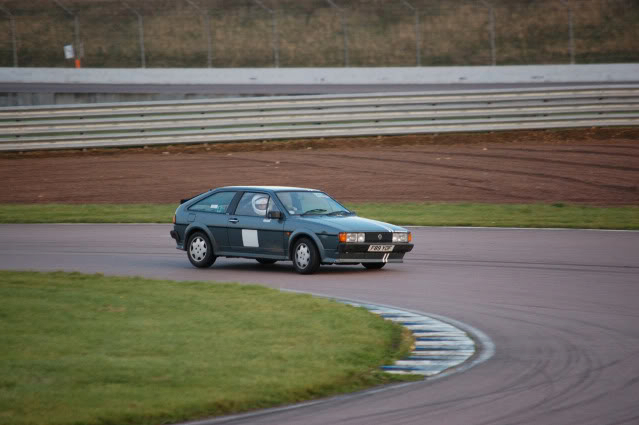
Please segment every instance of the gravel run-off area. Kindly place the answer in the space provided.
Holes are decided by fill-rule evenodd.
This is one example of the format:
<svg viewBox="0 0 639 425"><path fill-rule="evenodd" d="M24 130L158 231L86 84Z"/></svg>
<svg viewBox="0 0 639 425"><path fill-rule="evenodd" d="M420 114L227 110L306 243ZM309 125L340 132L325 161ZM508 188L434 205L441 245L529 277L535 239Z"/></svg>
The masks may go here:
<svg viewBox="0 0 639 425"><path fill-rule="evenodd" d="M639 205L639 128L591 128L553 131L528 131L326 139L287 141L263 141L242 143L114 149L10 153L0 154L0 203L169 203L216 187L231 185L280 185L319 188L344 201L484 202L489 203L545 203L562 202L595 205Z"/></svg>

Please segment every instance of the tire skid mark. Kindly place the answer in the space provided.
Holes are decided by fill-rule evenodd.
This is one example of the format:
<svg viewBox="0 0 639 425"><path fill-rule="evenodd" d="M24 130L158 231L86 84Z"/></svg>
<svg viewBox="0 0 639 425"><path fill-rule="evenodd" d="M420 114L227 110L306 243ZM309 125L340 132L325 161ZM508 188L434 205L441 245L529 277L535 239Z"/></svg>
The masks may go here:
<svg viewBox="0 0 639 425"><path fill-rule="evenodd" d="M459 170L475 171L493 173L497 173L522 176L564 181L599 188L605 188L627 192L635 193L639 192L639 187L635 186L626 186L610 184L599 184L572 177L563 176L540 173L535 173L522 171L508 170L502 170L474 167L468 167L430 162L411 160L404 160L389 158L374 158L363 156L359 156L340 154L340 158L351 158L353 159L410 164ZM324 156L336 156L329 154L321 154Z"/></svg>
<svg viewBox="0 0 639 425"><path fill-rule="evenodd" d="M546 380L535 383L527 379L522 381L521 388L514 387L515 393L537 389L544 389L545 396L542 401L524 406L520 409L508 412L502 416L478 423L478 425L486 425L502 421L509 424L532 423L543 420L539 417L547 416L550 412L555 413L589 403L600 398L603 394L599 393L587 399L558 407L556 406L579 394L586 393L588 389L595 387L601 376L600 362L596 361L588 352L571 342L567 342L563 335L572 336L576 333L567 328L539 323L533 319L545 316L529 311L525 313L534 316L531 320L520 319L520 314L512 316L493 315L495 317L527 324L545 329L550 329L558 332L557 339L568 345L558 350L540 353L536 358L547 358L543 371L551 365L560 370L561 374L550 377L545 371ZM551 388L557 387L554 383L558 383L576 378L575 382L567 382L563 384L563 389L547 394L547 387L550 381ZM560 364L556 364L551 357L554 352L568 353L568 357ZM578 373L573 373L572 370L580 370L581 366L592 372L585 375ZM513 395L510 390L501 389L497 392ZM589 334L583 333L580 337L584 339L588 338ZM533 411L541 407L541 411Z"/></svg>
<svg viewBox="0 0 639 425"><path fill-rule="evenodd" d="M463 153L438 151L433 153L458 157L484 158L503 159L511 161L516 161L551 163L561 165L588 167L593 167L624 171L639 172L639 167L631 167L597 163L586 163L544 158L516 157L506 155L485 154ZM405 150L406 153L428 153L423 151L417 151Z"/></svg>
<svg viewBox="0 0 639 425"><path fill-rule="evenodd" d="M453 183L448 183L450 186L459 187L470 189L478 190L486 192L493 194L503 193L506 191L499 191L495 189L489 187L472 185L464 185ZM512 198L524 201L534 201L537 199L532 196L528 196L515 192L511 193L508 193L508 196Z"/></svg>
<svg viewBox="0 0 639 425"><path fill-rule="evenodd" d="M279 165L283 167L288 166L290 171L297 167L308 167L343 171L344 168L322 164L318 164L310 162L294 161L295 162L287 161L279 161ZM253 158L246 158L234 158L237 160L251 162L268 165L272 165L276 162L272 160L261 160ZM399 177L406 177L406 173L397 173L390 171L377 171L377 175L385 175ZM370 175L370 169L365 169L349 168L349 171L363 174ZM237 168L237 165L229 168Z"/></svg>
<svg viewBox="0 0 639 425"><path fill-rule="evenodd" d="M600 147L606 149L610 147L611 148L623 148L631 150L639 150L639 146L635 146L631 145L630 144L621 146L622 145L604 145L606 144L601 145L597 144L599 145L590 145L593 146Z"/></svg>
<svg viewBox="0 0 639 425"><path fill-rule="evenodd" d="M402 177L404 179L411 177L422 177L426 176L443 180L449 180L476 183L485 183L485 180L481 179L466 178L451 176L442 176L442 175L425 172L409 174L405 172L380 171L376 170L376 175L385 175ZM291 170L294 167L308 167L340 171L344 171L342 167L332 166L296 160L294 161L280 161L280 165L285 166L289 166ZM349 171L360 173L363 173L369 176L371 171L370 168L361 169L357 168L349 167ZM273 164L273 161L254 160L252 161ZM482 187L466 186L475 189Z"/></svg>
<svg viewBox="0 0 639 425"><path fill-rule="evenodd" d="M446 266L450 265L444 263L455 263L455 267L476 268L474 267L495 268L504 268L526 270L568 271L582 273L593 274L598 273L605 274L632 275L637 273L633 270L623 270L624 268L629 269L629 267L625 267L616 269L608 269L603 266L598 266L578 265L574 266L560 265L530 264L525 263L519 264L479 261L465 261L447 260L415 259L410 258L403 261L431 264L429 265L436 265L443 262Z"/></svg>
<svg viewBox="0 0 639 425"><path fill-rule="evenodd" d="M603 396L618 392L624 392L628 384L623 384L614 390L600 391L590 391L597 388L596 384L601 379L605 369L626 360L635 358L636 353L628 355L626 358L608 363L609 364L603 364L587 352L571 343L568 351L573 357L582 358L585 363L585 367L590 373L583 375L575 382L560 394L556 394L546 406L544 406L544 411L518 422L512 422L509 417L508 423L514 424L535 422L540 416L552 416L558 413L572 409L583 407L597 401ZM581 366L574 362L568 362L565 366L565 370L571 370L571 368ZM581 394L593 394L585 398L575 401L569 401ZM569 374L566 376L560 376L556 381L573 378L575 375Z"/></svg>
<svg viewBox="0 0 639 425"><path fill-rule="evenodd" d="M420 170L413 170L413 174L408 174L404 172L396 173L375 170L377 174L397 176L407 179L411 177L428 177L443 180L448 180L483 184L487 183L485 179L481 179L466 177L446 176L444 175L431 173ZM343 171L343 168L339 167L330 166L309 162L303 162L298 160L294 162L280 162L284 165L309 167L325 169L330 169L339 171ZM453 183L446 183L455 186L483 190L496 193L497 191L493 189L480 186L452 184ZM349 168L349 171L353 171L370 175L370 169ZM419 171L419 173L415 173L415 171ZM522 199L530 199L526 197Z"/></svg>
<svg viewBox="0 0 639 425"><path fill-rule="evenodd" d="M372 423L401 424L403 419L407 419L408 423L414 423L414 417L422 417L425 423L447 423L444 421L433 420L429 422L425 421L441 413L446 413L452 406L464 410L472 410L482 406L492 404L503 399L505 393L509 396L516 396L528 390L525 385L539 375L543 369L548 366L548 361L539 360L533 363L523 363L516 376L497 391L479 391L471 396L452 398L444 401L426 402L415 407L389 410L381 414L361 415L350 418L358 423L368 419ZM492 419L485 423L495 423ZM501 359L505 360L515 360L513 359Z"/></svg>
<svg viewBox="0 0 639 425"><path fill-rule="evenodd" d="M467 263L478 264L501 265L523 265L546 266L557 267L555 266L578 267L603 268L609 271L616 269L627 269L633 271L639 271L639 266L629 265L600 264L560 263L537 262L531 261L519 261L497 260L464 260L427 257L422 257L417 254L412 254L410 258L406 258L405 261L414 261L419 260L423 261L440 262Z"/></svg>

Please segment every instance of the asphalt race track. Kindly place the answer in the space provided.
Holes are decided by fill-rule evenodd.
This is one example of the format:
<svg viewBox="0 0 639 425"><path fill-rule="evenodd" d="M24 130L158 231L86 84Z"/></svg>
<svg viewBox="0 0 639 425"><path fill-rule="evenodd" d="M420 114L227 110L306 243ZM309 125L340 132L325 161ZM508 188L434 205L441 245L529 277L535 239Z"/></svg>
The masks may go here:
<svg viewBox="0 0 639 425"><path fill-rule="evenodd" d="M323 266L315 276L295 275L289 262L264 267L251 260L218 260L211 270L193 269L183 252L175 250L167 225L0 225L0 269L62 270L148 276L157 278L254 282L274 287L305 291L377 303L446 316L478 328L491 338L497 350L492 358L464 372L433 381L426 381L378 392L338 398L293 409L286 409L223 421L230 423L275 424L576 424L616 425L639 424L639 232L429 228L412 229L416 246L404 264L390 265L380 271L368 271L360 267Z"/></svg>

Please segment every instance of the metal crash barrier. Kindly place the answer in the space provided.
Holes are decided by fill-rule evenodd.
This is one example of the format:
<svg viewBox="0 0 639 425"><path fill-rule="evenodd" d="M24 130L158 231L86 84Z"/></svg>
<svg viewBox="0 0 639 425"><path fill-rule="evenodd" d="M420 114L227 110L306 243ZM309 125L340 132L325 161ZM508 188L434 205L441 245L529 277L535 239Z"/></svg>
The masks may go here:
<svg viewBox="0 0 639 425"><path fill-rule="evenodd" d="M465 132L639 125L639 85L619 86L585 86L565 88L505 89L342 95L293 96L97 104L0 108L0 151L16 151L206 143L309 138L415 134L453 132Z"/></svg>

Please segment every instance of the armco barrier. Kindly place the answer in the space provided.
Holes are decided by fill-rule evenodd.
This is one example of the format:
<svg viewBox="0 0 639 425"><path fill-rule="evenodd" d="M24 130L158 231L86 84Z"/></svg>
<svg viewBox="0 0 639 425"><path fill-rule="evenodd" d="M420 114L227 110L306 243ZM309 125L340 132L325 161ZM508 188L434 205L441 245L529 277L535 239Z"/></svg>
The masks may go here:
<svg viewBox="0 0 639 425"><path fill-rule="evenodd" d="M599 86L561 88L481 90L411 93L271 97L79 105L0 108L0 150L9 151L153 145L187 143L205 143L343 136L356 136L500 130L639 125L639 85L609 87Z"/></svg>

